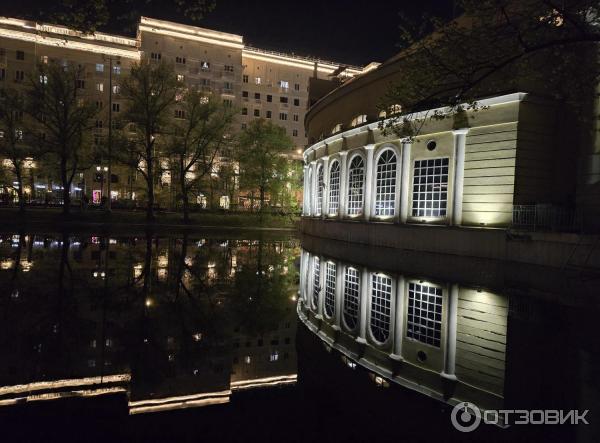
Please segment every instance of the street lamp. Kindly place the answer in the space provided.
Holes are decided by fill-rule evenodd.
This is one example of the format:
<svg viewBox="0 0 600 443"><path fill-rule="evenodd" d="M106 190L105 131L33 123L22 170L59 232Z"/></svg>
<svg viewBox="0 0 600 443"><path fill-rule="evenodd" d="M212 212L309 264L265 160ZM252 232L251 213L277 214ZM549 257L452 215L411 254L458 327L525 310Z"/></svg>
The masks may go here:
<svg viewBox="0 0 600 443"><path fill-rule="evenodd" d="M100 176L100 182L101 186L100 191L100 202L102 202L102 198L104 194L104 179L105 173L110 169L106 166L102 167L100 166L96 166L96 170L99 174Z"/></svg>

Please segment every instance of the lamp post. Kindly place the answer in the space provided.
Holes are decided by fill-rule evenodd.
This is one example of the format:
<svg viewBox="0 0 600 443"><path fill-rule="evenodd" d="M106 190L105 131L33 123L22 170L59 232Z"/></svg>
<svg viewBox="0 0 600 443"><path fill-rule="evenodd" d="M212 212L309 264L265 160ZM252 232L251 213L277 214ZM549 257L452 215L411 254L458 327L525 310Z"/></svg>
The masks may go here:
<svg viewBox="0 0 600 443"><path fill-rule="evenodd" d="M109 171L109 167L105 166L104 167L98 166L96 166L96 171L99 173L100 177L100 182L101 186L100 191L100 203L102 202L102 198L104 195L104 176L107 171ZM110 200L110 195L109 193L109 199L107 200ZM109 179L109 184L110 182L110 177Z"/></svg>

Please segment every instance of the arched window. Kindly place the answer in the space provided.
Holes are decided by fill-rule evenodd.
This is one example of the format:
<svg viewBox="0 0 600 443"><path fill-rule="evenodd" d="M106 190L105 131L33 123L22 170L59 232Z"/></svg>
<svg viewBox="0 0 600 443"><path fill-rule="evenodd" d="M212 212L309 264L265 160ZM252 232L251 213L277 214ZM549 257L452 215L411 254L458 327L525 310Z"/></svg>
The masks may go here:
<svg viewBox="0 0 600 443"><path fill-rule="evenodd" d="M363 124L367 122L367 115L365 114L357 116L352 120L351 125L352 127L356 127L357 126Z"/></svg>
<svg viewBox="0 0 600 443"><path fill-rule="evenodd" d="M339 123L332 128L331 133L332 134L334 134L340 132L342 129L342 125L343 124Z"/></svg>
<svg viewBox="0 0 600 443"><path fill-rule="evenodd" d="M364 166L364 162L362 157L357 155L352 160L349 167L348 186L348 198L347 209L348 215L359 215L362 213L363 203L363 199L364 177L365 173Z"/></svg>
<svg viewBox="0 0 600 443"><path fill-rule="evenodd" d="M388 339L390 331L391 298L392 292L392 278L378 274L372 274L370 324L371 332L373 336L378 342L383 343Z"/></svg>
<svg viewBox="0 0 600 443"><path fill-rule="evenodd" d="M360 277L359 272L356 268L347 267L344 276L344 292L343 315L346 326L350 329L355 329L358 323L358 317L360 294Z"/></svg>
<svg viewBox="0 0 600 443"><path fill-rule="evenodd" d="M330 169L329 184L329 202L328 215L337 215L339 209L340 193L340 162L336 160L332 164Z"/></svg>
<svg viewBox="0 0 600 443"><path fill-rule="evenodd" d="M323 166L319 164L317 174L317 182L316 187L317 185L316 196L316 204L315 213L317 216L321 215L322 211L323 194L324 188L324 175Z"/></svg>
<svg viewBox="0 0 600 443"><path fill-rule="evenodd" d="M321 289L320 280L320 258L315 256L313 260L313 298L312 302L314 311L318 309L318 305L319 293Z"/></svg>
<svg viewBox="0 0 600 443"><path fill-rule="evenodd" d="M393 216L395 213L396 176L397 162L397 158L394 152L390 149L383 152L380 156L377 163L376 184L375 216Z"/></svg>
<svg viewBox="0 0 600 443"><path fill-rule="evenodd" d="M331 317L335 314L335 300L336 278L336 264L331 262L326 262L325 285L325 295L324 304L325 312L326 316Z"/></svg>

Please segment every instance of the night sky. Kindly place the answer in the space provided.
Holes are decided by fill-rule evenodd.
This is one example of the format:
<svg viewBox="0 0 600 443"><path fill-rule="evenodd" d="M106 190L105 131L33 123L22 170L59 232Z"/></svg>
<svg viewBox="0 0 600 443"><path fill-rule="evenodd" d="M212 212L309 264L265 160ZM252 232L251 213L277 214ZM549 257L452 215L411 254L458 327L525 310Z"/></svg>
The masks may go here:
<svg viewBox="0 0 600 443"><path fill-rule="evenodd" d="M328 0L280 1L266 0L258 1L216 0L216 9L199 22L192 23L174 12L170 2L168 8L159 0L154 0L149 7L144 0L134 1L142 14L156 18L170 20L243 35L246 43L262 48L295 53L299 55L313 56L342 63L364 65L372 61L382 62L398 52L399 33L398 29L399 19L398 14L401 10L418 21L424 11L448 17L452 14L452 0L414 0L408 1L374 0L366 1L344 0ZM48 7L48 0L21 0L0 6L0 15L17 16L31 16L35 10ZM113 24L105 31L121 34L125 33L122 26Z"/></svg>

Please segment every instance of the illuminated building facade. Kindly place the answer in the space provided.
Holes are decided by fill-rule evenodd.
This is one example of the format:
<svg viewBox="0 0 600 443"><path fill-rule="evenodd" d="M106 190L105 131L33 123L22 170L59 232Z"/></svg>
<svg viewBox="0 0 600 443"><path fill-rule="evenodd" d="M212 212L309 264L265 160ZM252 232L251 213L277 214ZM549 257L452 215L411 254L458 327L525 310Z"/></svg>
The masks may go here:
<svg viewBox="0 0 600 443"><path fill-rule="evenodd" d="M120 97L119 79L126 74L131 64L143 59L172 62L179 79L189 86L194 86L208 94L217 95L224 103L239 109L240 114L234 125L235 130L243 129L253 118L265 118L284 128L296 146L290 156L299 160L307 141L303 121L308 108L310 79L317 79L323 82L341 81L361 73L363 69L293 55L276 53L246 46L241 36L149 18L141 17L136 38L102 34L85 35L62 26L49 25L10 18L0 18L0 87L23 88L37 64L52 61L67 62L82 66L86 72L81 86L89 100L96 103L101 110L94 125L93 136L95 143L101 143L108 135L110 101L114 123L127 106ZM103 159L73 181L73 197L81 197L85 192L95 204L107 193L110 179L112 200L138 199L144 188L143 180L133 171L116 165L108 178L107 159ZM47 193L55 192L60 199L60 188L46 177L40 176L33 166L25 181L32 199L44 199ZM170 186L170 174L163 172L159 181L163 188ZM228 161L228 152L222 152L215 166ZM197 204L206 205L206 197L198 196ZM220 200L220 206L227 207L231 202Z"/></svg>

